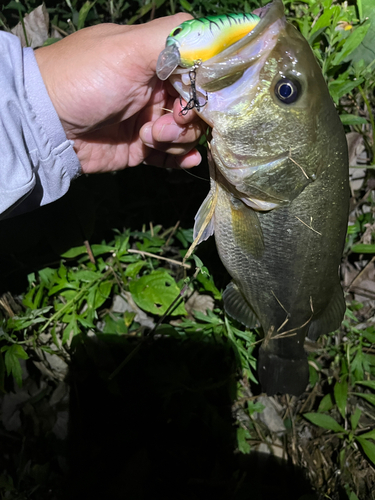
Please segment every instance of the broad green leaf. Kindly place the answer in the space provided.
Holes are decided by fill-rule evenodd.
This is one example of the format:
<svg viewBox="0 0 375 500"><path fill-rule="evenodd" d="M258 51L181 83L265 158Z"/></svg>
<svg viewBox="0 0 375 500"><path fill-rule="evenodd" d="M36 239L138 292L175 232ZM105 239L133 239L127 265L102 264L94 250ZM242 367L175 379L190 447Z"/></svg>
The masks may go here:
<svg viewBox="0 0 375 500"><path fill-rule="evenodd" d="M375 444L362 437L357 436L356 439L359 443L361 446L364 452L373 464L375 464Z"/></svg>
<svg viewBox="0 0 375 500"><path fill-rule="evenodd" d="M321 413L326 412L332 409L334 405L332 394L328 394L324 396L320 403L318 408L318 412Z"/></svg>
<svg viewBox="0 0 375 500"><path fill-rule="evenodd" d="M375 395L373 394L356 393L352 393L364 399L370 403L371 404L375 406Z"/></svg>
<svg viewBox="0 0 375 500"><path fill-rule="evenodd" d="M342 63L362 42L365 37L368 30L369 30L370 24L366 23L354 29L354 30L346 40L343 46L342 50L335 54L332 64L336 66Z"/></svg>
<svg viewBox="0 0 375 500"><path fill-rule="evenodd" d="M341 380L337 381L334 387L334 392L335 400L339 410L342 417L345 418L346 412L347 397L348 391L348 387L347 376L343 376L342 375Z"/></svg>
<svg viewBox="0 0 375 500"><path fill-rule="evenodd" d="M171 311L167 311L174 301L180 297L180 291L174 279L164 270L157 270L136 280L130 282L129 288L134 300L139 307L147 311L160 316L167 312L174 316L187 314L184 304L181 303Z"/></svg>
<svg viewBox="0 0 375 500"><path fill-rule="evenodd" d="M356 408L355 412L350 417L352 430L355 431L357 427L359 419L362 413L360 409L358 408Z"/></svg>
<svg viewBox="0 0 375 500"><path fill-rule="evenodd" d="M357 61L364 60L365 64L368 65L374 60L375 56L374 46L373 42L375 38L375 17L374 0L362 0L360 1L362 13L360 20L363 21L367 16L369 19L368 24L370 26L365 37L360 45L354 50L350 56L350 60Z"/></svg>
<svg viewBox="0 0 375 500"><path fill-rule="evenodd" d="M354 492L351 492L350 495L349 500L359 500L357 496Z"/></svg>
<svg viewBox="0 0 375 500"><path fill-rule="evenodd" d="M302 415L311 422L316 425L325 429L330 430L337 432L346 432L345 430L338 422L328 415L315 413L307 413Z"/></svg>
<svg viewBox="0 0 375 500"><path fill-rule="evenodd" d="M341 122L345 125L356 125L367 124L368 122L366 118L355 115L345 114L341 114L343 115L340 115Z"/></svg>

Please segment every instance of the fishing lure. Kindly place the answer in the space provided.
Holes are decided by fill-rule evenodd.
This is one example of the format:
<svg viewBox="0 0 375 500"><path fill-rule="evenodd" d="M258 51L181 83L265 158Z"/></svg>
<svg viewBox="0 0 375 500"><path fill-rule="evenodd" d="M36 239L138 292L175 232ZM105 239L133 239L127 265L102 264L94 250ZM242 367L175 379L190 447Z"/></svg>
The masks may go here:
<svg viewBox="0 0 375 500"><path fill-rule="evenodd" d="M213 57L248 34L258 23L260 18L253 14L233 14L214 16L209 16L198 19L186 21L173 30L168 37L166 41L166 47L161 53L158 59L156 71L158 76L161 80L166 80L175 70L179 66L182 68L191 68Z"/></svg>

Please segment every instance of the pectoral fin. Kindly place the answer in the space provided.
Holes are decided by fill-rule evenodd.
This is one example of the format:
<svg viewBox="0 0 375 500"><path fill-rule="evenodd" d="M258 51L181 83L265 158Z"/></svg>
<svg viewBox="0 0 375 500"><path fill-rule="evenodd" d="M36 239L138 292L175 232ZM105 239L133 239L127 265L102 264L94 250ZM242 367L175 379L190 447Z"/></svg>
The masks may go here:
<svg viewBox="0 0 375 500"><path fill-rule="evenodd" d="M235 283L231 282L226 288L223 294L224 306L225 310L229 315L249 328L253 328L261 326L258 319L248 303Z"/></svg>
<svg viewBox="0 0 375 500"><path fill-rule="evenodd" d="M214 215L215 207L217 199L217 185L215 181L211 178L211 188L209 192L198 211L195 217L194 234L194 241L199 235L199 240L195 243L198 244L206 240L214 234Z"/></svg>
<svg viewBox="0 0 375 500"><path fill-rule="evenodd" d="M314 341L316 341L320 335L332 332L339 328L345 312L346 306L342 289L338 282L337 285L329 303L323 312L315 319L311 323L308 332L308 338Z"/></svg>

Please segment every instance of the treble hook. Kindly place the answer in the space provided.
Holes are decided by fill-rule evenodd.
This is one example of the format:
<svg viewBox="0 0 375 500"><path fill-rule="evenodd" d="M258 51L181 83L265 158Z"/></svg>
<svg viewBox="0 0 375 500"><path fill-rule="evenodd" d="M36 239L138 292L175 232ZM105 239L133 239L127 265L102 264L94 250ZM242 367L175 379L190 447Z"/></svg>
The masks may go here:
<svg viewBox="0 0 375 500"><path fill-rule="evenodd" d="M179 114L184 117L189 111L195 107L198 111L207 104L208 100L208 95L206 91L205 101L202 105L199 101L199 97L197 96L196 85L196 70L198 67L198 65L194 65L193 69L189 71L190 85L190 89L189 93L190 95L190 99L187 103L185 107L182 107L182 99L180 95L180 104L182 108Z"/></svg>

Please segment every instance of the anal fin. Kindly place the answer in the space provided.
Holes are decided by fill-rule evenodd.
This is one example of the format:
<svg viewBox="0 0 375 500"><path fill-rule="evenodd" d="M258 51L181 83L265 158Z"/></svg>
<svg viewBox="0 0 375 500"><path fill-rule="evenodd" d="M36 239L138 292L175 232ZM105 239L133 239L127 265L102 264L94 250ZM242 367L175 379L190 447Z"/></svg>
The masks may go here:
<svg viewBox="0 0 375 500"><path fill-rule="evenodd" d="M235 283L231 282L226 288L223 294L224 306L225 310L229 315L249 328L254 328L260 326L259 320L258 319L248 303Z"/></svg>
<svg viewBox="0 0 375 500"><path fill-rule="evenodd" d="M327 306L319 316L311 322L307 335L309 339L316 341L320 335L332 332L339 328L343 318L346 308L343 292L341 285L338 283Z"/></svg>

